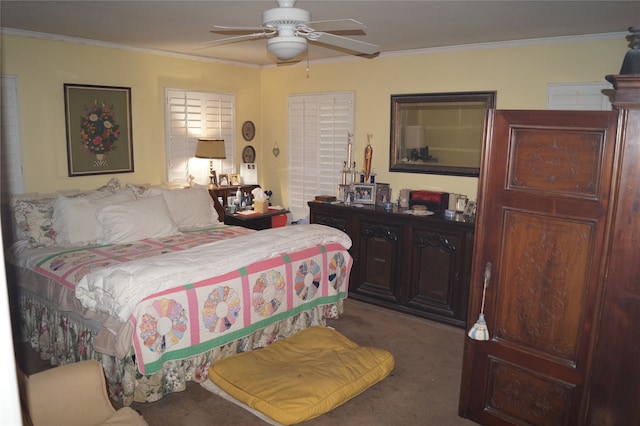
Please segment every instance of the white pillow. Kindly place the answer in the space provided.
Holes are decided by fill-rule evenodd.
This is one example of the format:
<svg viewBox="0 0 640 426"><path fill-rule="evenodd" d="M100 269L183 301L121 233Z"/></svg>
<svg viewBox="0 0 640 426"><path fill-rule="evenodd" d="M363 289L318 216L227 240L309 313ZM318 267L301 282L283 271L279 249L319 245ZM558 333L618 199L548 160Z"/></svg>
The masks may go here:
<svg viewBox="0 0 640 426"><path fill-rule="evenodd" d="M171 216L163 197L157 196L105 206L98 210L96 217L98 222L97 240L99 244L126 243L149 238L155 238L180 233Z"/></svg>
<svg viewBox="0 0 640 426"><path fill-rule="evenodd" d="M121 191L114 194L95 198L94 194L87 196L74 196L70 197L62 196L58 196L55 202L53 214L53 228L55 232L55 241L57 245L67 247L82 246L92 244L96 244L98 224L96 214L99 209L108 205L136 199L132 191Z"/></svg>
<svg viewBox="0 0 640 426"><path fill-rule="evenodd" d="M145 192L149 189L150 185L151 184L141 184L127 183L125 187L126 189L131 191L133 192L135 197L137 198L141 198L143 197Z"/></svg>
<svg viewBox="0 0 640 426"><path fill-rule="evenodd" d="M210 227L220 223L218 219L218 215L214 207L213 201L206 188L165 189L156 188L152 188L145 192L145 196L163 196L173 219L180 230L186 230Z"/></svg>

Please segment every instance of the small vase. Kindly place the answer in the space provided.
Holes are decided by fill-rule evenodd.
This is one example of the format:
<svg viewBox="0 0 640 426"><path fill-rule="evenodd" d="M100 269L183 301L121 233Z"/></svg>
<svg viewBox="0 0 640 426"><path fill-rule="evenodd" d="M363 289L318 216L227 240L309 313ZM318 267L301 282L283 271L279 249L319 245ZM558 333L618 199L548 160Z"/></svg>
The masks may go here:
<svg viewBox="0 0 640 426"><path fill-rule="evenodd" d="M99 161L103 161L105 158L105 154L103 153L98 153L100 154L96 154L96 159Z"/></svg>

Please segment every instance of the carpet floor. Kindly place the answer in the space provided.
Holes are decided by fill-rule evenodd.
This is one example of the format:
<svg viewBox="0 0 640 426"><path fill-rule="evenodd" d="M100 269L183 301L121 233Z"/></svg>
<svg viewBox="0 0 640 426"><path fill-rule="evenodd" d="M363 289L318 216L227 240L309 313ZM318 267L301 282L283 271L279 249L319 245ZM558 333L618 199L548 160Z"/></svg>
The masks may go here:
<svg viewBox="0 0 640 426"><path fill-rule="evenodd" d="M307 426L342 425L385 425L468 426L476 424L457 415L464 337L464 330L349 299L345 303L345 314L339 320L330 320L327 324L360 345L380 347L391 352L395 358L395 369L389 376L369 389L327 414L303 423ZM176 425L198 426L203 425L265 425L263 421L243 409L208 391L198 384L189 382L186 391L168 395L155 403L134 403L132 407L140 412L151 426Z"/></svg>

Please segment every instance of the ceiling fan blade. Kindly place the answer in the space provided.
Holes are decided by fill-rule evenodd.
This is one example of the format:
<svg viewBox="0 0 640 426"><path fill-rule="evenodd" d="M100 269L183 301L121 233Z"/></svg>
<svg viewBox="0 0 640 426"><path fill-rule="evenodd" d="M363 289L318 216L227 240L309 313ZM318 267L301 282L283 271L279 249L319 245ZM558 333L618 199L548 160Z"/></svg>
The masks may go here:
<svg viewBox="0 0 640 426"><path fill-rule="evenodd" d="M209 32L216 33L226 33L245 32L249 32L264 31L265 28L261 26L255 27L237 27L231 26L213 25L213 29Z"/></svg>
<svg viewBox="0 0 640 426"><path fill-rule="evenodd" d="M379 46L369 43L341 36L322 32L314 32L306 35L309 40L326 44L369 55L379 53Z"/></svg>
<svg viewBox="0 0 640 426"><path fill-rule="evenodd" d="M354 19L347 18L347 19L326 20L309 22L308 27L312 28L316 31L326 32L345 31L359 31L363 32L366 28L364 24Z"/></svg>
<svg viewBox="0 0 640 426"><path fill-rule="evenodd" d="M195 49L207 48L213 46L224 44L232 43L241 41L268 38L276 34L276 31L264 31L257 33L240 35L236 36L230 37L199 43L199 47Z"/></svg>

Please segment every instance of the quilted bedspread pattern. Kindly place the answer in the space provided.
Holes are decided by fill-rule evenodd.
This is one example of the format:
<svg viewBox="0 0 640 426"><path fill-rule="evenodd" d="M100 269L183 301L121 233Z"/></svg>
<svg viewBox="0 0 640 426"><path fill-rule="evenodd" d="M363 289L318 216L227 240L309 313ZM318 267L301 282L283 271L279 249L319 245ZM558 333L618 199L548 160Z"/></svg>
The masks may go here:
<svg viewBox="0 0 640 426"><path fill-rule="evenodd" d="M349 236L336 230L319 225L297 225L258 232L239 227L222 227L117 245L96 246L63 250L38 261L35 270L73 291L85 307L105 313L133 326L132 339L139 371L143 374L152 374L160 370L165 361L190 357L248 335L259 329L315 306L334 303L347 296L347 286L352 260L347 250L352 245Z"/></svg>
<svg viewBox="0 0 640 426"><path fill-rule="evenodd" d="M158 293L138 304L130 319L135 327L133 340L139 370L146 375L159 370L164 362L173 359L182 359L241 338L269 325L315 306L330 304L347 297L347 286L352 260L344 246L336 242L323 245L318 245L254 263L223 275Z"/></svg>

